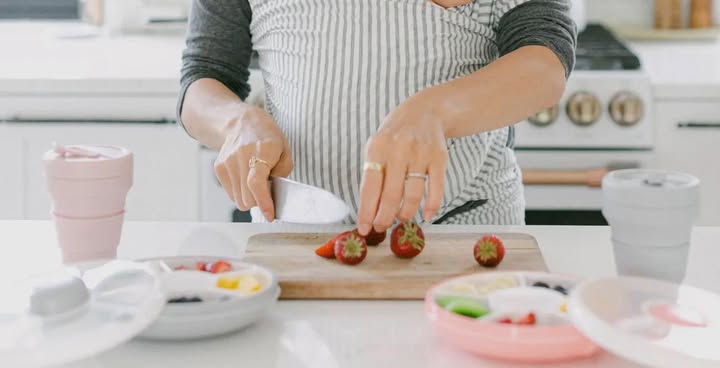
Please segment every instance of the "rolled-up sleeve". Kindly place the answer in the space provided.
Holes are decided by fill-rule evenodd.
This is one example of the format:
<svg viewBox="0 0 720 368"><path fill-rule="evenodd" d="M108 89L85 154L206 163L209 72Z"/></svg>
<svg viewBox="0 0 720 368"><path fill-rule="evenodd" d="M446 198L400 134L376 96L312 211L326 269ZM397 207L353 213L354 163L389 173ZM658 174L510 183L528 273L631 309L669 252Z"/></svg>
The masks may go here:
<svg viewBox="0 0 720 368"><path fill-rule="evenodd" d="M180 91L177 104L177 119L182 125L181 114L185 95L189 86L198 79L209 78L219 81L242 99L247 97L250 89L248 84L249 72L248 68L252 52L252 47L250 31L251 10L247 0L193 0L186 39L186 46L182 55L182 64L180 86Z"/></svg>
<svg viewBox="0 0 720 368"><path fill-rule="evenodd" d="M577 36L577 28L570 15L570 6L568 0L495 0L493 7L492 19L497 36L496 42L501 56L525 46L534 45L545 46L555 53L564 67L567 78L573 69L575 61L575 51Z"/></svg>

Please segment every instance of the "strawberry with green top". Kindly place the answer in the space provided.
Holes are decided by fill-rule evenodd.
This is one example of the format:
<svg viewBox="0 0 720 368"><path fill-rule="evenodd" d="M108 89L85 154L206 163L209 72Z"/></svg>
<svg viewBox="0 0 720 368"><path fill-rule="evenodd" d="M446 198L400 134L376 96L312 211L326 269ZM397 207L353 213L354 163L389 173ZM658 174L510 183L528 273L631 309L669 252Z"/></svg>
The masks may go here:
<svg viewBox="0 0 720 368"><path fill-rule="evenodd" d="M355 265L363 261L367 254L367 246L364 238L355 230L343 235L336 239L334 247L334 255L342 263L350 265Z"/></svg>
<svg viewBox="0 0 720 368"><path fill-rule="evenodd" d="M407 221L397 225L392 231L391 236L391 251L397 256L401 258L412 258L421 253L425 245L425 239L422 229L414 221Z"/></svg>
<svg viewBox="0 0 720 368"><path fill-rule="evenodd" d="M491 235L484 236L475 244L473 254L476 261L481 265L485 267L496 267L504 259L505 249L501 240L495 236Z"/></svg>

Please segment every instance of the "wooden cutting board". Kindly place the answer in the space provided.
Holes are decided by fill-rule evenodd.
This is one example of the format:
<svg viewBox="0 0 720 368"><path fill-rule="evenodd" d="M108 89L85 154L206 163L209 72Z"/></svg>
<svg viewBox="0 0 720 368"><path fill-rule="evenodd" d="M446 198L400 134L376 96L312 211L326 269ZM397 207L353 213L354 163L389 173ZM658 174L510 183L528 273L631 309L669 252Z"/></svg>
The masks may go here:
<svg viewBox="0 0 720 368"><path fill-rule="evenodd" d="M413 259L399 259L391 252L388 239L378 246L369 246L367 258L360 264L353 266L344 265L335 260L323 259L313 251L336 234L298 233L268 233L252 236L248 241L247 250L244 260L271 268L278 278L282 290L281 299L381 299L404 300L423 299L428 288L438 282L451 277L469 273L516 270L521 271L548 271L535 239L528 234L516 233L495 233L505 244L506 254L502 263L494 269L482 268L475 261L472 253L475 242L482 237L484 233L450 234L427 234L425 247L422 253Z"/></svg>

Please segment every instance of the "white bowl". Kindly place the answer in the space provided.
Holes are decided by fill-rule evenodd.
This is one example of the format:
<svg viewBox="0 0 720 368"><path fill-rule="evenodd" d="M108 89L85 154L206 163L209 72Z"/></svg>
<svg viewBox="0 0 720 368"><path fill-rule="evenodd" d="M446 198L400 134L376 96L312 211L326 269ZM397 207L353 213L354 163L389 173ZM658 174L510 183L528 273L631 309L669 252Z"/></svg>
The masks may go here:
<svg viewBox="0 0 720 368"><path fill-rule="evenodd" d="M215 274L193 270L195 262L217 262L221 257L205 257L185 256L176 257L145 259L141 261L153 262L162 261L173 271L179 265L185 265L189 270L168 272L161 275L166 294L171 298L182 296L200 296L204 302L184 303L168 303L155 321L139 335L141 339L184 340L218 336L243 329L262 318L279 299L280 289L273 273L267 268L226 257L221 258L232 265L233 270L227 273ZM244 294L216 287L217 277L231 274L250 274L256 277L262 286L262 290L253 294Z"/></svg>

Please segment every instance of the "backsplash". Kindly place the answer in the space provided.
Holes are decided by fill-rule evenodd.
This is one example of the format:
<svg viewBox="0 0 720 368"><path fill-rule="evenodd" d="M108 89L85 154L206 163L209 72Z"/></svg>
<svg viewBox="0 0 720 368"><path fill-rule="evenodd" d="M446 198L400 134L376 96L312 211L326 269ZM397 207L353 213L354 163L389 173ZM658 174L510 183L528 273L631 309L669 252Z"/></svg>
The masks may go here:
<svg viewBox="0 0 720 368"><path fill-rule="evenodd" d="M654 0L586 0L587 21L612 25L652 26L654 22Z"/></svg>

